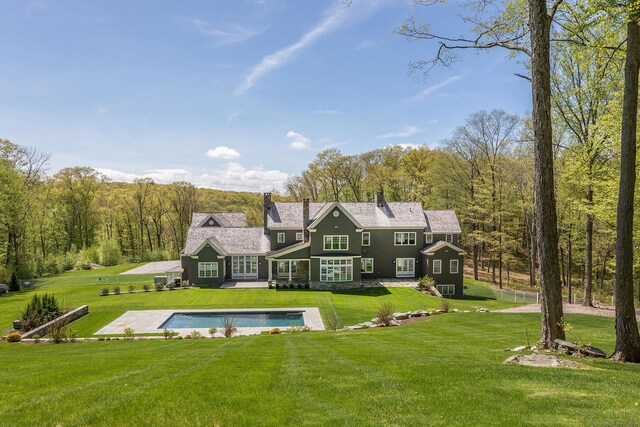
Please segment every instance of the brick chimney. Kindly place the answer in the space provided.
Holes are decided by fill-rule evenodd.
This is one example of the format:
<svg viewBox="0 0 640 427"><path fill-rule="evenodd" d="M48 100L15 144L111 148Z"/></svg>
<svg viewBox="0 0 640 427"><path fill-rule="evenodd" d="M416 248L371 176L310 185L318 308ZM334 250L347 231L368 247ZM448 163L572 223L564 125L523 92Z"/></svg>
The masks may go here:
<svg viewBox="0 0 640 427"><path fill-rule="evenodd" d="M307 227L309 226L309 205L310 207L309 199L304 199L303 202L303 241L308 243L309 239L309 231Z"/></svg>
<svg viewBox="0 0 640 427"><path fill-rule="evenodd" d="M271 208L271 193L264 193L263 196L263 228L265 236L270 234L268 227L268 217L269 211Z"/></svg>
<svg viewBox="0 0 640 427"><path fill-rule="evenodd" d="M384 193L382 192L376 192L376 198L375 196L376 206L379 207L383 207L385 202L384 197Z"/></svg>

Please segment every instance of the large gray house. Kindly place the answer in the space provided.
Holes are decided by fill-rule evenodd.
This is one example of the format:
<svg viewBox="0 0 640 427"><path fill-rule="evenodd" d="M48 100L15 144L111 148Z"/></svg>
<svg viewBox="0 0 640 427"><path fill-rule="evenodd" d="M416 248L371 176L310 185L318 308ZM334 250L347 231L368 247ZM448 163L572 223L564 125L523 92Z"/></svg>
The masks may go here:
<svg viewBox="0 0 640 427"><path fill-rule="evenodd" d="M382 193L377 193L375 202L348 203L338 202L317 203L303 202L271 202L271 193L264 193L264 227L247 227L245 213L194 213L185 247L181 254L184 279L197 286L218 286L228 280L272 280L278 282L309 283L312 288L328 289L359 287L362 280L383 278L414 279L427 275L434 278L441 293L445 295L463 295L463 259L465 252L458 247L461 230L454 211L424 211L420 203L408 202L386 202Z"/></svg>

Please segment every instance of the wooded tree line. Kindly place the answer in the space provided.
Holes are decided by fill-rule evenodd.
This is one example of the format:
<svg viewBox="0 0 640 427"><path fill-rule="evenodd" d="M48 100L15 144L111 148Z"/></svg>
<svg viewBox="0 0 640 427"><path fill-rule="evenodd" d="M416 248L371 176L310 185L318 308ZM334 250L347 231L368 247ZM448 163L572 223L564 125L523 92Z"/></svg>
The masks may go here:
<svg viewBox="0 0 640 427"><path fill-rule="evenodd" d="M63 169L51 176L45 174L48 157L34 149L29 149L0 138L0 216L0 282L5 282L14 271L19 278L29 278L76 268L90 268L91 264L113 265L125 261L143 261L175 259L184 246L193 211L245 211L249 222L258 225L261 221L261 198L259 194L200 189L187 182L178 182L167 185L158 184L150 179L139 179L130 184L109 182L105 177L90 167L73 167Z"/></svg>

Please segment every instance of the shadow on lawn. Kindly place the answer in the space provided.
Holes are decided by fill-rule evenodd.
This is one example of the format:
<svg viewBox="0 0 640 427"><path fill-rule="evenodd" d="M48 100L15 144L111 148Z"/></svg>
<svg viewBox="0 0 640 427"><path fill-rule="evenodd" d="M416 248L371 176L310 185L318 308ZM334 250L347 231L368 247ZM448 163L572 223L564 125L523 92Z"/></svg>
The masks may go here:
<svg viewBox="0 0 640 427"><path fill-rule="evenodd" d="M368 296L373 297L377 297L390 295L392 293L385 287L375 287L373 288L356 289L346 290L339 290L329 291L333 294L336 294Z"/></svg>
<svg viewBox="0 0 640 427"><path fill-rule="evenodd" d="M491 297L475 295L464 295L460 297L450 297L447 299L456 300L460 300L479 301L493 301L497 300L495 297Z"/></svg>

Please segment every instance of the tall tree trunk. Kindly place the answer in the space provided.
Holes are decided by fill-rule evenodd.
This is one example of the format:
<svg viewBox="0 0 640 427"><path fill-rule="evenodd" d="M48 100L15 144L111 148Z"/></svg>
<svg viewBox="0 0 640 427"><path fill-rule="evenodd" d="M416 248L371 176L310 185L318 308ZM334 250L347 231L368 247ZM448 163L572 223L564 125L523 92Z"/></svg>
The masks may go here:
<svg viewBox="0 0 640 427"><path fill-rule="evenodd" d="M569 233L568 241L567 246L567 290L568 302L571 303L572 293L572 248L571 233Z"/></svg>
<svg viewBox="0 0 640 427"><path fill-rule="evenodd" d="M541 326L540 347L551 348L555 339L564 339L562 298L559 265L556 204L554 184L553 149L551 118L550 57L550 31L551 17L547 10L547 2L543 0L528 0L529 10L529 26L531 34L531 51L532 55L531 66L533 106L532 114L535 145L535 209L538 251L540 264L541 298Z"/></svg>
<svg viewBox="0 0 640 427"><path fill-rule="evenodd" d="M593 273L593 215L589 212L586 216L585 249L584 283L584 295L583 306L592 306ZM588 205L591 206L593 201L593 189L589 184L586 196Z"/></svg>
<svg viewBox="0 0 640 427"><path fill-rule="evenodd" d="M532 219L530 229L530 240L529 263L529 282L531 288L534 288L536 285L536 263L537 253L536 249L537 245L536 238L536 234L535 219Z"/></svg>
<svg viewBox="0 0 640 427"><path fill-rule="evenodd" d="M621 155L620 182L617 213L616 264L615 286L616 324L616 346L612 359L627 362L640 362L640 340L634 304L633 285L633 232L634 198L636 175L636 139L638 104L638 76L640 68L640 29L637 20L640 16L638 12L639 3L634 1L631 5L633 9L627 27L627 46L625 66L621 143Z"/></svg>

